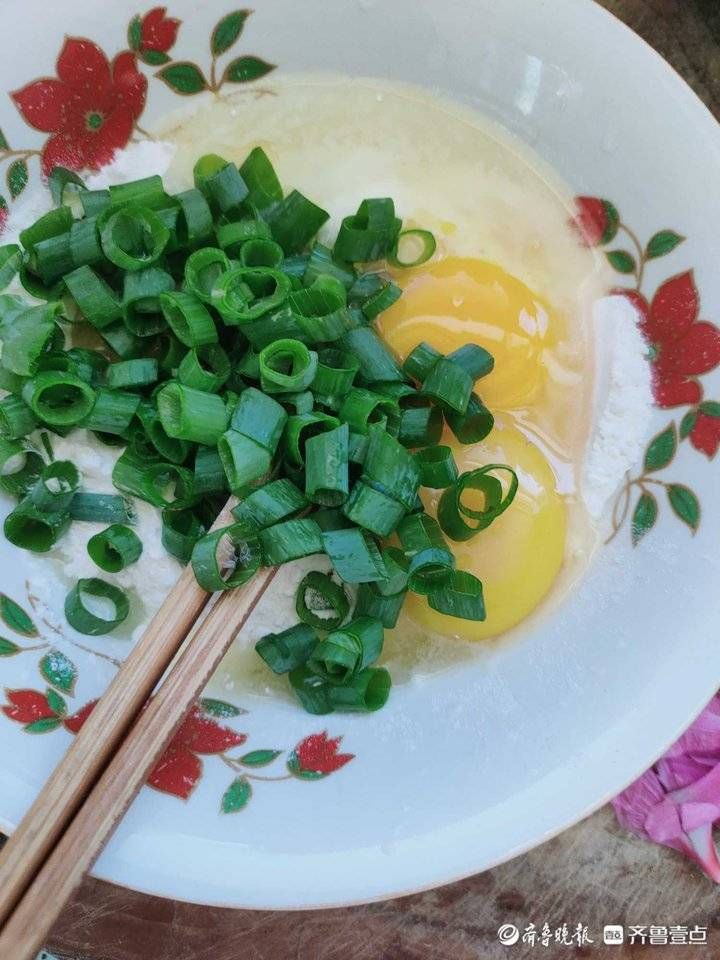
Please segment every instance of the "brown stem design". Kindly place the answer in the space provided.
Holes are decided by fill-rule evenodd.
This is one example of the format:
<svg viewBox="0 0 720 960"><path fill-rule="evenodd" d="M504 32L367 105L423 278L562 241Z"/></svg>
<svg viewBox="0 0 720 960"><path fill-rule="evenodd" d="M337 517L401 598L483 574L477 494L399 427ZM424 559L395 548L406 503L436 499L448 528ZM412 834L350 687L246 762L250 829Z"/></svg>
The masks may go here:
<svg viewBox="0 0 720 960"><path fill-rule="evenodd" d="M13 150L8 148L0 150L0 160L15 158L26 160L33 156L40 156L41 150L35 149Z"/></svg>
<svg viewBox="0 0 720 960"><path fill-rule="evenodd" d="M220 84L218 84L216 74L217 56L213 55L210 68L210 89L212 93L217 93L220 87Z"/></svg>
<svg viewBox="0 0 720 960"><path fill-rule="evenodd" d="M623 525L628 514L629 509L631 489L633 481L629 480L627 473L626 480L614 503L612 515L612 531L609 537L605 540L605 545L609 544L617 535ZM619 507L622 502L622 508Z"/></svg>
<svg viewBox="0 0 720 960"><path fill-rule="evenodd" d="M637 261L638 265L635 271L636 283L636 289L640 293L644 276L646 261L644 250L635 232L622 221L620 227L627 235L635 247L637 255Z"/></svg>
<svg viewBox="0 0 720 960"><path fill-rule="evenodd" d="M154 141L156 139L154 135L136 122L135 125L135 130L139 133L146 139Z"/></svg>
<svg viewBox="0 0 720 960"><path fill-rule="evenodd" d="M230 757L223 753L218 755L223 762L235 772L240 774L249 780L273 782L288 780L292 778L292 775L288 773L280 776L266 776L249 773L247 769L241 762Z"/></svg>

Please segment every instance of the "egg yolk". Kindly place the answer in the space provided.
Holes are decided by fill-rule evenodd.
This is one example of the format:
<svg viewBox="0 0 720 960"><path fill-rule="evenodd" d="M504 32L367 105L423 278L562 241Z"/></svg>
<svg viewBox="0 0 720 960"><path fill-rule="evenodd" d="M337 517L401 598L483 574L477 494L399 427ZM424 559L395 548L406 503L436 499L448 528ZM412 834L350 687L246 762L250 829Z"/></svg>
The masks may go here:
<svg viewBox="0 0 720 960"><path fill-rule="evenodd" d="M481 622L463 620L432 611L424 597L409 593L406 608L409 616L430 631L446 635L455 635L467 640L483 640L505 632L526 618L546 596L561 568L565 552L566 516L564 503L555 490L556 482L552 469L539 449L507 420L496 422L495 429L482 444L462 445L447 430L442 442L451 447L460 473L491 463L506 463L518 474L519 488L512 505L484 531L466 542L448 541L460 569L472 573L482 581L487 618ZM434 517L441 492L425 488L420 492L426 508Z"/></svg>
<svg viewBox="0 0 720 960"><path fill-rule="evenodd" d="M520 487L513 503L492 525L467 542L449 542L459 569L472 573L482 581L487 617L483 622L468 621L432 611L424 597L408 594L406 613L428 631L479 641L502 634L525 619L547 595L563 564L567 523L565 503L556 491L556 476L542 452L515 426L511 411L522 406L525 420L549 401L542 388L548 374L544 358L563 336L560 317L524 283L495 264L477 259L451 257L418 267L393 271L393 279L403 287L403 296L377 319L379 330L386 342L403 359L423 340L445 355L467 343L477 343L491 352L495 359L493 372L478 382L476 390L497 419L491 435L479 444L462 445L447 428L442 443L451 446L460 473L491 463L506 463L517 473ZM434 516L441 492L424 489L421 493L427 511Z"/></svg>
<svg viewBox="0 0 720 960"><path fill-rule="evenodd" d="M549 306L523 283L495 264L477 259L449 257L437 262L408 270L394 270L394 279L403 287L403 296L378 318L378 329L389 346L403 358L420 342L425 341L445 355L469 342L480 344L495 357L495 369L481 383L482 400L493 410L509 409L527 404L537 396L545 375L542 351L558 342L559 325Z"/></svg>

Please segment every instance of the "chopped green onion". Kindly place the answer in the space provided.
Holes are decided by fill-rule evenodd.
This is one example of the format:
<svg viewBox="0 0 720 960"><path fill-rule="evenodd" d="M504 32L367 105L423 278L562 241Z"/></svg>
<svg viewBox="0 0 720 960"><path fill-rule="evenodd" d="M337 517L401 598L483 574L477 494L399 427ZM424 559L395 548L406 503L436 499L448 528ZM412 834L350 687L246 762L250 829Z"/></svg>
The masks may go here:
<svg viewBox="0 0 720 960"><path fill-rule="evenodd" d="M300 489L287 478L281 478L270 482L250 493L231 510L236 521L251 534L289 518L303 510L308 504L307 499Z"/></svg>
<svg viewBox="0 0 720 960"><path fill-rule="evenodd" d="M258 536L265 565L270 566L280 565L299 558L323 552L323 534L316 522L310 518L298 518L284 521L258 531Z"/></svg>
<svg viewBox="0 0 720 960"><path fill-rule="evenodd" d="M290 293L290 281L280 270L264 267L234 266L219 276L212 291L213 303L227 325L234 326L247 324L258 319L282 306Z"/></svg>
<svg viewBox="0 0 720 960"><path fill-rule="evenodd" d="M263 390L270 393L296 392L305 390L313 381L317 370L318 356L315 351L310 351L301 341L290 339L280 339L265 347L259 354L260 377Z"/></svg>
<svg viewBox="0 0 720 960"><path fill-rule="evenodd" d="M407 589L409 570L409 561L402 549L393 546L383 548L382 555L387 575L385 579L376 583L378 591L385 596L393 596Z"/></svg>
<svg viewBox="0 0 720 960"><path fill-rule="evenodd" d="M406 591L402 590L394 594L383 595L378 588L378 584L372 583L367 583L359 585L354 615L372 617L378 619L387 630L395 627L406 597Z"/></svg>
<svg viewBox="0 0 720 960"><path fill-rule="evenodd" d="M290 671L289 676L290 685L304 709L309 713L315 715L322 715L334 712L329 697L331 686L320 677L310 671L303 663Z"/></svg>
<svg viewBox="0 0 720 960"><path fill-rule="evenodd" d="M384 491L376 489L368 483L361 480L355 483L346 504L343 509L349 520L379 536L388 536L395 530L405 514L405 507L399 502Z"/></svg>
<svg viewBox="0 0 720 960"><path fill-rule="evenodd" d="M37 553L49 552L67 529L70 523L70 516L66 511L51 512L38 508L27 496L13 511L8 514L4 522L4 536L15 546Z"/></svg>
<svg viewBox="0 0 720 960"><path fill-rule="evenodd" d="M461 414L466 412L472 391L473 381L463 366L449 359L441 358L434 365L422 383L421 394L430 398L441 405L445 409L453 410Z"/></svg>
<svg viewBox="0 0 720 960"><path fill-rule="evenodd" d="M118 208L132 206L144 207L156 210L166 206L168 198L163 185L162 178L158 175L150 175L150 176L120 184L109 186L110 203L113 208Z"/></svg>
<svg viewBox="0 0 720 960"><path fill-rule="evenodd" d="M468 343L449 354L446 359L462 367L474 382L492 372L494 365L494 358L487 350L476 344Z"/></svg>
<svg viewBox="0 0 720 960"><path fill-rule="evenodd" d="M77 425L88 416L94 406L96 395L94 390L83 380L73 374L49 370L38 373L23 386L23 397L37 418L52 426L63 427Z"/></svg>
<svg viewBox="0 0 720 960"><path fill-rule="evenodd" d="M486 612L484 602L482 584L480 580L472 574L464 571L454 571L447 584L437 591L432 591L427 598L429 606L433 609L443 614L467 620L482 621L486 620Z"/></svg>
<svg viewBox="0 0 720 960"><path fill-rule="evenodd" d="M103 250L107 258L117 266L126 271L140 270L155 263L161 256L170 238L170 232L155 212L147 208L127 206L107 216L101 214L100 239Z"/></svg>
<svg viewBox="0 0 720 960"><path fill-rule="evenodd" d="M33 266L43 283L49 286L61 278L75 266L71 250L70 232L38 242L34 247L33 254Z"/></svg>
<svg viewBox="0 0 720 960"><path fill-rule="evenodd" d="M402 225L401 220L396 217L393 199L383 198L363 200L354 216L344 217L335 242L333 253L338 260L352 263L373 261L384 257L393 250Z"/></svg>
<svg viewBox="0 0 720 960"><path fill-rule="evenodd" d="M31 256L37 244L43 241L68 233L73 223L72 213L68 207L64 206L51 210L19 233L20 244Z"/></svg>
<svg viewBox="0 0 720 960"><path fill-rule="evenodd" d="M381 426L375 425L368 429L369 441L363 464L363 479L383 490L391 497L402 504L408 510L412 509L420 484L420 471L417 461L396 439L383 430Z"/></svg>
<svg viewBox="0 0 720 960"><path fill-rule="evenodd" d="M447 488L458 479L458 469L450 447L442 445L425 447L415 454L415 461L419 467L422 486L437 489Z"/></svg>
<svg viewBox="0 0 720 960"><path fill-rule="evenodd" d="M76 267L98 265L105 262L105 256L101 245L97 227L97 217L92 217L74 222L69 233L69 243L72 266Z"/></svg>
<svg viewBox="0 0 720 960"><path fill-rule="evenodd" d="M3 368L20 376L31 376L36 372L41 354L49 349L58 330L55 320L60 308L59 304L44 304L27 308L14 317L12 323L3 325L2 364Z"/></svg>
<svg viewBox="0 0 720 960"><path fill-rule="evenodd" d="M399 426L400 416L398 405L392 399L362 388L353 387L344 398L339 414L341 420L348 423L351 429L360 433L368 433L373 424L384 424L390 433L396 433Z"/></svg>
<svg viewBox="0 0 720 960"><path fill-rule="evenodd" d="M71 362L71 370L92 386L96 387L103 383L108 365L108 360L104 355L96 351L80 347L74 347L64 353Z"/></svg>
<svg viewBox="0 0 720 960"><path fill-rule="evenodd" d="M402 289L392 281L388 281L377 293L365 300L361 307L363 315L369 320L372 320L387 309L401 297L402 293Z"/></svg>
<svg viewBox="0 0 720 960"><path fill-rule="evenodd" d="M494 426L494 418L492 414L484 405L478 396L472 393L466 411L462 414L449 409L445 413L445 418L451 430L457 439L463 444L470 444L477 443L486 438L491 432Z"/></svg>
<svg viewBox="0 0 720 960"><path fill-rule="evenodd" d="M436 239L431 231L420 229L409 229L400 232L397 238L395 246L389 257L390 262L397 267L412 268L429 261L436 251ZM408 254L402 252L402 247L410 247L410 251L419 247L419 251L413 256L411 252L408 260Z"/></svg>
<svg viewBox="0 0 720 960"><path fill-rule="evenodd" d="M332 709L336 709L344 712L373 712L379 710L387 703L392 683L389 672L384 668L369 668L360 672L347 684L340 686L328 686L328 702Z"/></svg>
<svg viewBox="0 0 720 960"><path fill-rule="evenodd" d="M52 513L58 513L67 511L78 489L80 482L80 476L77 469L71 461L54 461L44 468L40 476L30 491L29 496L35 507L42 511Z"/></svg>
<svg viewBox="0 0 720 960"><path fill-rule="evenodd" d="M99 523L135 523L137 518L131 500L116 494L92 493L79 492L75 494L70 504L69 511L71 519L75 521Z"/></svg>
<svg viewBox="0 0 720 960"><path fill-rule="evenodd" d="M100 335L120 359L129 359L141 356L146 350L142 340L130 332L121 320L102 328Z"/></svg>
<svg viewBox="0 0 720 960"><path fill-rule="evenodd" d="M90 538L87 545L87 550L90 557L96 565L106 572L117 573L138 560L142 552L143 547L142 542L134 531L128 527L121 524L114 524Z"/></svg>
<svg viewBox="0 0 720 960"><path fill-rule="evenodd" d="M137 454L155 459L154 454L159 454L162 459L174 463L181 464L185 462L190 452L191 446L188 440L172 437L165 430L157 409L153 404L145 400L141 400L137 410L137 416L142 427L142 432L138 431L132 439L133 452ZM146 452L141 454L143 447Z"/></svg>
<svg viewBox="0 0 720 960"><path fill-rule="evenodd" d="M124 312L124 321L129 330L138 336L149 336L167 330L167 322L160 312L160 295L175 290L175 281L167 271L155 266L151 266L139 271L126 273L124 278L122 303Z"/></svg>
<svg viewBox="0 0 720 960"><path fill-rule="evenodd" d="M289 464L301 469L305 463L305 454L306 444L310 437L315 436L323 432L334 430L341 425L338 418L316 411L315 412L290 416L286 424L283 441L285 456Z"/></svg>
<svg viewBox="0 0 720 960"><path fill-rule="evenodd" d="M0 435L7 440L16 440L24 437L31 433L38 426L38 420L31 409L22 398L13 394L10 394L0 399Z"/></svg>
<svg viewBox="0 0 720 960"><path fill-rule="evenodd" d="M205 533L205 528L193 510L189 508L178 509L171 507L166 507L162 513L162 524L161 541L167 552L177 559L183 566L189 562L196 542Z"/></svg>
<svg viewBox="0 0 720 960"><path fill-rule="evenodd" d="M230 424L232 429L250 438L263 447L271 454L275 453L289 415L277 401L251 386L243 391L233 412Z"/></svg>
<svg viewBox="0 0 720 960"><path fill-rule="evenodd" d="M289 294L288 303L297 322L304 335L312 342L329 342L337 340L355 324L346 306L346 290L340 281L333 277L322 275L316 279L312 285L295 291Z"/></svg>
<svg viewBox="0 0 720 960"><path fill-rule="evenodd" d="M63 204L71 206L69 194L77 196L81 191L86 190L83 180L73 171L61 166L55 166L52 169L48 178L48 187L50 191L52 199L56 206ZM73 190L69 189L72 187L76 188Z"/></svg>
<svg viewBox="0 0 720 960"><path fill-rule="evenodd" d="M387 573L380 552L374 540L365 531L355 527L322 531L322 544L338 576L347 583L358 583L385 580Z"/></svg>
<svg viewBox="0 0 720 960"><path fill-rule="evenodd" d="M121 589L98 578L80 579L67 596L65 602L65 615L70 626L78 632L86 635L99 636L110 632L118 626L127 618L130 608L129 600ZM113 607L113 616L104 616L93 612L87 605L87 598L109 602Z"/></svg>
<svg viewBox="0 0 720 960"><path fill-rule="evenodd" d="M249 486L253 486L263 481L270 471L272 462L272 456L268 449L236 430L230 428L218 440L217 447L227 478L228 484L232 492L240 497Z"/></svg>
<svg viewBox="0 0 720 960"><path fill-rule="evenodd" d="M373 330L368 327L358 327L345 333L340 342L340 346L358 360L364 379L369 382L375 381L386 382L398 381L402 382L405 378L404 374L392 353Z"/></svg>
<svg viewBox="0 0 720 960"><path fill-rule="evenodd" d="M297 415L306 414L313 412L314 402L313 392L309 391L304 391L297 393L291 393L279 395L279 400L287 412Z"/></svg>
<svg viewBox="0 0 720 960"><path fill-rule="evenodd" d="M342 263L334 259L332 250L323 244L315 242L311 251L303 278L303 285L310 288L320 276L329 276L339 281L347 291L351 290L356 282L355 271L351 265Z"/></svg>
<svg viewBox="0 0 720 960"><path fill-rule="evenodd" d="M22 260L22 254L20 248L17 244L7 244L0 247L0 290L5 290L15 277L20 267Z"/></svg>
<svg viewBox="0 0 720 960"><path fill-rule="evenodd" d="M230 163L228 163L208 176L195 177L196 187L201 190L206 197L211 207L220 213L229 216L238 214L242 208L243 201L247 198L249 191L237 167Z"/></svg>
<svg viewBox="0 0 720 960"><path fill-rule="evenodd" d="M240 249L240 262L243 266L253 268L279 268L284 258L283 249L275 242L268 239L257 238L246 241Z"/></svg>
<svg viewBox="0 0 720 960"><path fill-rule="evenodd" d="M353 355L347 352L332 348L327 348L319 352L317 370L311 386L312 390L317 396L330 401L338 401L348 393L360 368L360 361Z"/></svg>
<svg viewBox="0 0 720 960"><path fill-rule="evenodd" d="M206 247L196 251L189 256L185 263L184 272L184 278L187 289L196 297L203 302L209 304L213 303L212 292L219 277L230 268L230 262L226 254L221 249Z"/></svg>
<svg viewBox="0 0 720 960"><path fill-rule="evenodd" d="M158 361L153 358L144 358L116 362L108 366L107 373L107 385L110 390L135 389L150 385L156 382L158 378Z"/></svg>
<svg viewBox="0 0 720 960"><path fill-rule="evenodd" d="M255 209L262 210L281 201L283 197L283 191L272 164L264 150L260 147L255 147L240 167L240 173L248 188L248 200Z"/></svg>
<svg viewBox="0 0 720 960"><path fill-rule="evenodd" d="M230 361L224 349L217 344L205 344L188 351L180 362L177 373L180 382L191 388L213 393L218 392L230 376L231 368Z"/></svg>
<svg viewBox="0 0 720 960"><path fill-rule="evenodd" d="M39 477L44 467L44 461L38 453L28 449L17 441L0 438L0 490L18 498L24 497L31 489Z"/></svg>
<svg viewBox="0 0 720 960"><path fill-rule="evenodd" d="M202 192L196 188L193 188L178 194L174 198L179 205L178 232L178 238L182 246L196 246L210 239L213 233L213 219L212 212Z"/></svg>
<svg viewBox="0 0 720 960"><path fill-rule="evenodd" d="M97 190L85 190L80 193L80 203L86 218L93 218L100 214L110 206L110 195L108 189L101 189Z"/></svg>
<svg viewBox="0 0 720 960"><path fill-rule="evenodd" d="M237 523L225 528L214 530L201 537L194 545L190 561L198 583L201 587L209 592L230 590L247 582L259 571L261 563L261 553L258 541L253 538L248 539Z"/></svg>
<svg viewBox="0 0 720 960"><path fill-rule="evenodd" d="M382 652L384 635L382 624L376 617L356 616L342 628L334 630L325 639L318 642L307 663L308 668L333 685L340 685L348 683L354 675L358 674L376 661Z"/></svg>
<svg viewBox="0 0 720 960"><path fill-rule="evenodd" d="M485 529L509 507L515 498L519 484L517 474L509 466L500 464L490 464L462 474L456 482L443 493L438 504L437 515L439 523L444 533L454 541L466 541ZM484 502L482 509L474 509L462 503L462 495L467 490L479 491L483 496ZM511 475L506 492L499 478L492 476L495 471Z"/></svg>
<svg viewBox="0 0 720 960"><path fill-rule="evenodd" d="M251 240L271 240L271 230L265 221L247 218L242 220L219 224L216 231L218 245L229 257L238 258L244 245Z"/></svg>
<svg viewBox="0 0 720 960"><path fill-rule="evenodd" d="M196 390L176 382L168 382L157 392L156 399L158 412L162 426L169 437L214 446L223 434L227 427L228 414L222 399L216 394Z"/></svg>
<svg viewBox="0 0 720 960"><path fill-rule="evenodd" d="M317 642L317 635L310 625L299 623L277 634L268 634L262 637L255 645L255 650L273 672L279 675L286 673L301 666L306 662Z"/></svg>
<svg viewBox="0 0 720 960"><path fill-rule="evenodd" d="M324 432L307 439L305 446L305 457L306 475L305 492L310 501L326 506L338 506L347 499L349 488L349 453L348 449L349 431L347 424L343 424L333 430Z"/></svg>
<svg viewBox="0 0 720 960"><path fill-rule="evenodd" d="M424 407L410 407L401 411L398 439L405 447L414 448L426 447L434 445L441 439L443 427L443 411L438 407L432 406ZM448 411L448 415L462 416Z"/></svg>
<svg viewBox="0 0 720 960"><path fill-rule="evenodd" d="M414 348L406 358L403 364L403 369L406 375L422 384L438 361L442 358L442 354L430 345L423 341Z"/></svg>
<svg viewBox="0 0 720 960"><path fill-rule="evenodd" d="M112 472L112 482L118 490L140 498L158 507L164 507L178 500L185 500L192 495L193 477L192 472L180 466L170 463L143 461L126 450L116 462Z"/></svg>
<svg viewBox="0 0 720 960"><path fill-rule="evenodd" d="M162 293L159 298L160 307L167 322L175 335L182 343L191 348L205 344L218 342L218 335L214 320L205 306L191 294L182 291Z"/></svg>
<svg viewBox="0 0 720 960"><path fill-rule="evenodd" d="M227 479L220 456L216 448L201 446L197 448L194 470L193 494L198 495L228 491Z"/></svg>
<svg viewBox="0 0 720 960"><path fill-rule="evenodd" d="M342 586L336 583L326 574L316 571L310 571L301 581L296 592L295 605L297 615L303 623L320 630L333 630L341 625L348 613L350 606L347 596Z"/></svg>
<svg viewBox="0 0 720 960"><path fill-rule="evenodd" d="M329 217L328 212L313 203L298 191L294 189L288 196L261 211L264 219L269 223L274 240L281 246L288 255L299 252L312 240Z"/></svg>
<svg viewBox="0 0 720 960"><path fill-rule="evenodd" d="M410 561L408 573L408 588L416 593L428 594L445 586L455 566L455 557L447 546L437 521L423 512L405 517L398 529L398 535L402 546Z"/></svg>

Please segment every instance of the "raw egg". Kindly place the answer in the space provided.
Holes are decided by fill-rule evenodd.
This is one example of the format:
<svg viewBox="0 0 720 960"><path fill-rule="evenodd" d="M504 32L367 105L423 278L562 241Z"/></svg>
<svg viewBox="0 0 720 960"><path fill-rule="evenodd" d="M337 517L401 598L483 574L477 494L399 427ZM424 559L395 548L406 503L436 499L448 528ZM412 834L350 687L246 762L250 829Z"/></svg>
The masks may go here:
<svg viewBox="0 0 720 960"><path fill-rule="evenodd" d="M537 396L546 374L543 358L544 350L557 344L559 325L550 307L521 281L493 263L479 259L451 257L410 270L395 270L394 279L403 287L403 296L388 310L379 317L378 329L391 348L403 358L421 341L426 341L445 355L469 342L480 344L495 357L495 370L478 385L484 402L493 410L509 409L527 404Z"/></svg>
<svg viewBox="0 0 720 960"><path fill-rule="evenodd" d="M494 523L469 541L458 543L449 541L459 568L472 573L482 581L487 615L486 621L474 622L446 616L431 609L423 597L408 593L407 614L416 622L430 631L444 635L455 635L468 640L482 640L502 633L521 622L540 604L551 588L563 564L566 536L566 513L563 499L556 491L556 479L552 468L539 449L508 418L497 419L495 428L488 438L480 444L462 446L447 430L442 442L452 447L460 473L491 463L509 464L518 475L519 487L514 502ZM424 489L421 494L427 510L434 516L441 492Z"/></svg>

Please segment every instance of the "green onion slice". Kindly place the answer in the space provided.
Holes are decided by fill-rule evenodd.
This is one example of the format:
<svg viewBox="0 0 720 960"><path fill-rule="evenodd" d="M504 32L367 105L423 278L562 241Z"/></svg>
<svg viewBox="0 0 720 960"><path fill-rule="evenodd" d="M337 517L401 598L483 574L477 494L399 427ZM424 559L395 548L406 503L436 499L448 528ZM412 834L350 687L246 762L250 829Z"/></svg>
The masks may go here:
<svg viewBox="0 0 720 960"><path fill-rule="evenodd" d="M65 615L70 626L78 632L86 635L97 636L111 632L127 618L130 608L128 597L121 589L99 578L80 579L67 596L65 602ZM112 606L112 616L108 615L107 604Z"/></svg>
<svg viewBox="0 0 720 960"><path fill-rule="evenodd" d="M445 410L445 418L452 432L462 444L470 444L477 443L486 438L491 432L494 426L494 418L492 414L484 405L478 396L472 393L466 411L462 414L452 410Z"/></svg>
<svg viewBox="0 0 720 960"><path fill-rule="evenodd" d="M340 342L341 347L356 358L360 365L360 369L365 380L369 382L377 381L385 383L394 381L401 382L405 380L405 376L394 355L373 330L368 327L357 327L345 333Z"/></svg>
<svg viewBox="0 0 720 960"><path fill-rule="evenodd" d="M125 497L115 494L80 492L74 495L69 507L70 516L72 520L77 521L99 523L116 523L127 524L136 522L137 516L131 500Z"/></svg>
<svg viewBox="0 0 720 960"><path fill-rule="evenodd" d="M315 715L323 715L333 712L333 707L330 703L330 695L331 685L308 669L306 665L302 664L290 671L289 676L290 686L306 712Z"/></svg>
<svg viewBox="0 0 720 960"><path fill-rule="evenodd" d="M189 292L203 302L209 304L213 304L213 290L220 276L230 268L230 262L226 254L221 249L206 247L193 252L185 262L184 273L185 284Z"/></svg>
<svg viewBox="0 0 720 960"><path fill-rule="evenodd" d="M438 504L437 514L439 523L444 533L453 540L458 541L468 540L487 527L509 507L516 496L519 484L517 474L509 466L501 464L490 464L462 474L456 482L443 493ZM475 509L462 502L464 491L477 491L482 495L484 502L480 509ZM509 474L509 479L506 490L500 480L493 473Z"/></svg>
<svg viewBox="0 0 720 960"><path fill-rule="evenodd" d="M305 390L312 382L317 371L318 359L317 353L309 350L301 341L291 339L280 339L264 348L259 354L260 376L263 390L270 393L296 392Z"/></svg>
<svg viewBox="0 0 720 960"><path fill-rule="evenodd" d="M472 392L473 379L463 366L449 359L441 358L434 365L422 383L421 394L440 404L443 408L453 410L461 414L466 412Z"/></svg>
<svg viewBox="0 0 720 960"><path fill-rule="evenodd" d="M214 393L219 391L230 376L231 366L227 353L219 344L212 343L199 346L188 351L179 363L177 374L179 381L186 386L203 391Z"/></svg>
<svg viewBox="0 0 720 960"><path fill-rule="evenodd" d="M159 298L160 307L165 319L175 335L182 343L191 348L205 344L218 342L218 335L214 320L204 304L191 294L182 291L162 293Z"/></svg>
<svg viewBox="0 0 720 960"><path fill-rule="evenodd" d="M142 552L143 547L142 542L135 532L125 525L119 524L114 524L90 538L87 545L88 554L96 565L106 572L117 573L138 560Z"/></svg>
<svg viewBox="0 0 720 960"><path fill-rule="evenodd" d="M373 712L379 710L387 703L392 683L389 672L384 668L369 668L360 672L347 684L339 686L329 685L327 694L329 706L333 709L344 712Z"/></svg>
<svg viewBox="0 0 720 960"><path fill-rule="evenodd" d="M255 645L255 650L273 672L279 675L283 674L302 666L306 662L317 642L317 635L314 629L306 623L299 623L277 634L268 634L261 638Z"/></svg>
<svg viewBox="0 0 720 960"><path fill-rule="evenodd" d="M380 592L378 583L366 583L359 586L354 614L358 616L366 616L378 619L386 629L393 629L396 625L406 597L406 590L401 590L396 593L386 595Z"/></svg>
<svg viewBox="0 0 720 960"><path fill-rule="evenodd" d="M298 518L284 521L259 531L258 536L265 565L270 566L280 565L296 559L323 552L323 534L316 522L310 518Z"/></svg>
<svg viewBox="0 0 720 960"><path fill-rule="evenodd" d="M338 260L352 263L374 261L387 255L393 251L402 223L395 215L394 203L391 198L364 199L354 216L344 217L335 242L333 253Z"/></svg>
<svg viewBox="0 0 720 960"><path fill-rule="evenodd" d="M73 374L49 370L38 373L23 386L23 397L37 418L51 426L64 427L74 426L84 420L92 410L96 397L95 391L83 380Z"/></svg>
<svg viewBox="0 0 720 960"><path fill-rule="evenodd" d="M158 391L156 398L158 414L163 428L169 437L212 446L216 445L227 428L228 413L221 397L216 394L193 389L183 384L171 381L167 383Z"/></svg>
<svg viewBox="0 0 720 960"><path fill-rule="evenodd" d="M262 529L269 527L298 513L308 505L307 499L302 491L287 478L281 478L270 482L248 494L246 498L236 505L232 510L235 520L249 533L255 533Z"/></svg>
<svg viewBox="0 0 720 960"><path fill-rule="evenodd" d="M247 324L281 307L287 299L291 287L289 278L279 270L268 267L235 266L229 269L218 277L212 291L212 301L227 325L234 326Z"/></svg>
<svg viewBox="0 0 720 960"><path fill-rule="evenodd" d="M161 541L166 550L182 564L187 564L190 560L195 544L205 531L204 526L192 508L183 507L179 509L167 506L162 513L162 524Z"/></svg>
<svg viewBox="0 0 720 960"><path fill-rule="evenodd" d="M258 485L268 476L272 463L272 456L268 449L251 438L233 429L229 429L218 440L217 447L226 475L230 490L237 496L243 496L249 487Z"/></svg>
<svg viewBox="0 0 720 960"><path fill-rule="evenodd" d="M361 480L355 483L343 511L351 522L360 526L381 537L388 536L396 529L406 512L405 507L383 490L376 489L371 485Z"/></svg>
<svg viewBox="0 0 720 960"><path fill-rule="evenodd" d="M311 571L301 580L296 593L295 606L298 617L303 623L320 630L333 630L341 625L346 618L350 608L349 600L342 586L334 581L326 574L316 571Z"/></svg>
<svg viewBox="0 0 720 960"><path fill-rule="evenodd" d="M349 490L349 429L347 424L343 424L333 430L321 433L308 439L305 445L305 458L306 478L305 491L309 500L320 505L332 507L341 505L347 498Z"/></svg>
<svg viewBox="0 0 720 960"><path fill-rule="evenodd" d="M415 454L415 460L420 470L420 481L422 486L434 489L442 489L450 486L458 479L458 469L451 448L443 445L425 447Z"/></svg>
<svg viewBox="0 0 720 960"><path fill-rule="evenodd" d="M446 615L467 620L484 621L486 617L482 584L480 580L471 573L463 571L454 571L445 586L438 590L430 593L427 598L429 606L436 611Z"/></svg>
<svg viewBox="0 0 720 960"><path fill-rule="evenodd" d="M33 552L44 553L49 551L66 531L70 523L70 515L65 511L51 512L39 509L27 496L6 518L4 524L4 533L7 540L16 546Z"/></svg>
<svg viewBox="0 0 720 960"><path fill-rule="evenodd" d="M169 231L157 214L148 208L128 206L108 215L102 214L100 218L100 240L105 255L113 264L126 271L140 270L156 262L163 252L170 238Z"/></svg>
<svg viewBox="0 0 720 960"><path fill-rule="evenodd" d="M398 439L406 448L421 448L435 445L441 440L443 426L443 412L438 406L427 406L423 407L409 407L401 411ZM448 411L446 415L449 419L452 412Z"/></svg>
<svg viewBox="0 0 720 960"><path fill-rule="evenodd" d="M200 538L194 545L190 561L198 583L205 591L212 592L228 590L248 582L259 570L262 556L258 540L254 538L247 538L243 530L235 523L227 527L211 531Z"/></svg>
<svg viewBox="0 0 720 960"><path fill-rule="evenodd" d="M232 414L230 424L231 428L251 439L264 448L271 454L275 452L282 436L288 417L284 408L273 398L252 387L248 387L241 394Z"/></svg>
<svg viewBox="0 0 720 960"><path fill-rule="evenodd" d="M421 383L425 380L438 361L442 358L442 354L430 345L423 341L416 346L406 358L403 364L403 369L407 376Z"/></svg>
<svg viewBox="0 0 720 960"><path fill-rule="evenodd" d="M398 267L410 268L418 266L430 260L434 254L437 246L435 238L431 231L422 229L409 229L400 232L397 238L395 246L390 254L389 259L392 264Z"/></svg>
<svg viewBox="0 0 720 960"><path fill-rule="evenodd" d="M408 572L408 588L416 593L428 594L445 586L455 566L455 557L446 545L440 526L435 519L423 513L406 516L398 528L398 534L402 546L410 562Z"/></svg>
<svg viewBox="0 0 720 960"><path fill-rule="evenodd" d="M322 532L322 546L329 557L336 573L345 583L358 583L386 580L387 572L381 554L373 538L363 530L355 527L345 529L326 530Z"/></svg>
<svg viewBox="0 0 720 960"><path fill-rule="evenodd" d="M30 498L35 507L42 511L54 513L67 511L80 485L80 475L74 464L69 461L54 461L44 468L40 476L30 491Z"/></svg>

